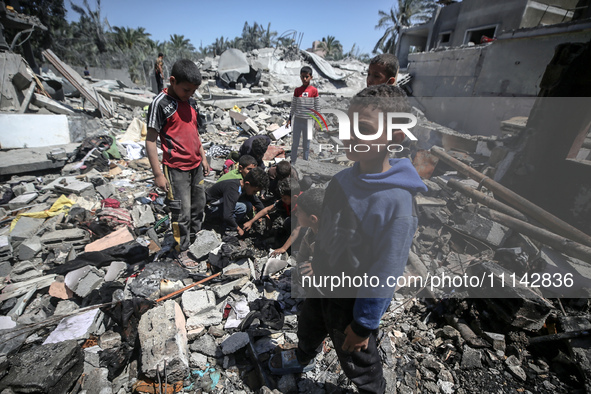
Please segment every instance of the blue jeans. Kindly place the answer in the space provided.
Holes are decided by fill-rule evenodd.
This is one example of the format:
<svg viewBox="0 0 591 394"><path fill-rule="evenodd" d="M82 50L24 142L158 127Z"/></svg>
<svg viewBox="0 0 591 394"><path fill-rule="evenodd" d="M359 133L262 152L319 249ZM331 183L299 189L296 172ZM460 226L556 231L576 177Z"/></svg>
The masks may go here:
<svg viewBox="0 0 591 394"><path fill-rule="evenodd" d="M235 221L239 224L243 223L246 216L248 212L252 211L252 204L248 201L238 201L235 206L233 212L232 210L232 215ZM206 214L213 218L223 218L223 205L221 204L219 205L214 205L206 207ZM225 232L226 231L232 231L237 230L224 224L223 228Z"/></svg>
<svg viewBox="0 0 591 394"><path fill-rule="evenodd" d="M294 117L292 127L292 146L290 158L292 164L296 162L298 154L299 144L301 136L302 138L303 159L308 161L310 146L310 141L307 134L307 119Z"/></svg>

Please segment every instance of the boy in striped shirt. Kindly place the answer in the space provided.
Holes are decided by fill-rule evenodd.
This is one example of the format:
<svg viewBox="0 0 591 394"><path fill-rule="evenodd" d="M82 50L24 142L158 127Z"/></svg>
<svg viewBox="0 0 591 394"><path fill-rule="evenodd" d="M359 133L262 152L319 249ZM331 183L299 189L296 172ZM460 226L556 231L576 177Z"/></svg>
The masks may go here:
<svg viewBox="0 0 591 394"><path fill-rule="evenodd" d="M295 89L291 107L290 118L286 126L290 127L293 118L292 140L291 159L291 163L295 164L298 154L300 137L302 137L303 159L308 161L309 153L309 149L310 141L307 134L307 121L311 112L310 108L319 111L319 100L318 91L315 87L310 85L313 73L312 68L308 66L303 66L300 72L300 78L303 85Z"/></svg>

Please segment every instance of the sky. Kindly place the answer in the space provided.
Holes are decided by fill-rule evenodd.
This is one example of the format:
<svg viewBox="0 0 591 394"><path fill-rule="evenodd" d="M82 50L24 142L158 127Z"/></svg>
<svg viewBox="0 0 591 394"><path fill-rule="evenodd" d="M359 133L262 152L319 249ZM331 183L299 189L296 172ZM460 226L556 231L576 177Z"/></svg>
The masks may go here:
<svg viewBox="0 0 591 394"><path fill-rule="evenodd" d="M245 21L252 25L255 21L265 26L271 21L271 29L280 35L289 30L294 30L304 33L301 46L302 49L310 48L313 41L329 35L335 36L342 44L344 52L348 52L355 42L362 52L370 54L375 44L384 32L374 28L378 20L378 10L388 11L396 0L339 0L299 0L293 1L249 0L220 0L216 1L180 0L170 2L147 0L101 0L101 16L108 19L110 26L128 27L133 28L144 27L153 40L162 41L168 40L171 34L185 35L197 49L202 43L205 47L221 36L225 38L233 38L240 35ZM78 21L79 15L71 10L70 0L65 0L68 21ZM90 7L96 9L96 0L88 0ZM83 5L82 0L72 0L74 4Z"/></svg>

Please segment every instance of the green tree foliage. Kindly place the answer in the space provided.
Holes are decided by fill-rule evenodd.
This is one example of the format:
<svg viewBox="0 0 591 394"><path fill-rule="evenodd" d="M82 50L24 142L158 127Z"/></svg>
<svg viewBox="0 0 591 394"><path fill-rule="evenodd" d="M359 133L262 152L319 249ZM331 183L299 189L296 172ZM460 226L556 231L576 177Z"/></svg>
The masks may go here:
<svg viewBox="0 0 591 394"><path fill-rule="evenodd" d="M322 39L320 46L326 53L325 56L326 59L335 60L339 60L343 58L343 52L342 45L339 40L338 40L333 36L329 35L323 38Z"/></svg>
<svg viewBox="0 0 591 394"><path fill-rule="evenodd" d="M109 21L106 18L102 19L101 14L101 0L96 0L96 9L93 10L90 6L87 0L83 0L84 7L77 5L70 1L71 6L74 11L80 15L80 20L76 24L75 35L82 39L93 43L100 54L106 53L109 48L107 33L110 29Z"/></svg>
<svg viewBox="0 0 591 394"><path fill-rule="evenodd" d="M373 48L373 54L380 50L384 53L394 53L400 34L402 28L411 26L411 25L428 21L437 7L436 0L397 0L393 7L387 12L381 10L377 11L380 18L375 28L379 30L385 29L384 33Z"/></svg>

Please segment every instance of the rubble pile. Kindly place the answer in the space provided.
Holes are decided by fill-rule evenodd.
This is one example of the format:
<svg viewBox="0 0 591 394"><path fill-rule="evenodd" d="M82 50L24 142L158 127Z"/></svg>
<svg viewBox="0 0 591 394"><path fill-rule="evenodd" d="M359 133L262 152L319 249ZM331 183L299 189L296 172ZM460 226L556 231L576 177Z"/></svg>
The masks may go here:
<svg viewBox="0 0 591 394"><path fill-rule="evenodd" d="M315 393L356 392L342 372L330 338L325 341L314 370L301 375L273 376L267 363L272 353L297 346L297 316L300 299L292 297L291 277L295 262L290 256L269 257L274 235L260 224L246 238L222 237L206 224L189 250L199 264L190 271L171 258L174 243L163 193L156 188L144 148L146 107L151 94L107 81L96 81L92 89L102 94L94 106L83 98L64 98L70 107L65 124L57 125L73 144L34 146L0 153L0 278L0 393L29 392L186 393ZM404 276L409 285L400 286L381 324L380 345L389 392L414 393L522 392L527 393L583 392L591 386L589 298L589 245L584 236L565 226L502 189L497 185L517 152L513 135L521 132L521 127L510 127L502 138L464 135L428 121L420 111L413 109L420 122L413 131L419 139L417 144L406 142L402 155L410 157L429 190L415 197L419 224ZM232 87L220 86L216 58L201 63L203 74L200 133L213 171L206 181L209 185L218 178L228 154L252 135L269 135L274 140L264 159L268 165L283 159L291 146L289 131L284 126L290 111L290 95L298 74L280 70L299 70L302 61L286 60L274 50L263 49L246 55L248 71L263 70L262 75L246 75L247 90L238 73ZM308 186L325 187L332 176L349 165L332 116L327 116L328 129L317 131L311 145L311 161L298 160L296 168ZM345 110L346 101L326 94L322 106ZM29 118L56 109L28 103ZM359 81L364 79L357 64L341 65L341 72L354 73ZM20 158L13 164L18 152L37 152L30 164ZM558 275L539 279L541 287L532 284L533 273ZM485 278L477 284L440 278ZM326 87L345 83L320 79ZM567 273L577 286L568 286Z"/></svg>

